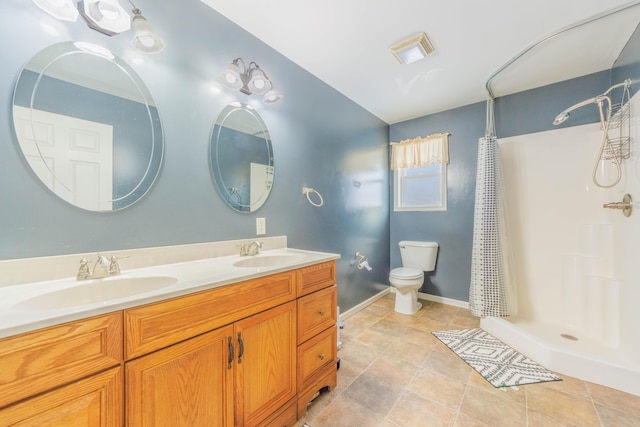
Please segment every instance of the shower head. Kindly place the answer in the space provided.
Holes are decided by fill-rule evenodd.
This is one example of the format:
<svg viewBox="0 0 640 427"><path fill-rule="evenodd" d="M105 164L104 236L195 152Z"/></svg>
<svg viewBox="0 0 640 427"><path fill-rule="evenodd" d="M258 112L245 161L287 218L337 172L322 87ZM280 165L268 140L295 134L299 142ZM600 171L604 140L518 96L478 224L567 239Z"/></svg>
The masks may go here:
<svg viewBox="0 0 640 427"><path fill-rule="evenodd" d="M566 109L556 116L553 122L553 125L558 125L562 123L568 119L570 115L570 112L581 107L594 103L599 102L600 96L594 97L581 102L574 105Z"/></svg>
<svg viewBox="0 0 640 427"><path fill-rule="evenodd" d="M570 115L569 112L565 111L561 112L563 113L558 114L555 118L553 122L553 125L558 125L562 123L568 119Z"/></svg>

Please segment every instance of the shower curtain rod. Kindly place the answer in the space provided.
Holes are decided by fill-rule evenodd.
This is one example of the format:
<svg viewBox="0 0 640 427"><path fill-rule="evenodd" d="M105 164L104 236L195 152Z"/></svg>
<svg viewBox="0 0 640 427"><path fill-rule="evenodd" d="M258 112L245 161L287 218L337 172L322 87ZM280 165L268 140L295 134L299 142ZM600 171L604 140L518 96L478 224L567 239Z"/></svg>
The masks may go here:
<svg viewBox="0 0 640 427"><path fill-rule="evenodd" d="M640 1L637 0L622 6L603 12L559 30L543 38L532 44L519 53L498 69L487 79L485 87L490 99L496 99L491 89L491 83L498 75L512 64L537 46L550 40L566 32L597 20L636 6L640 5Z"/></svg>

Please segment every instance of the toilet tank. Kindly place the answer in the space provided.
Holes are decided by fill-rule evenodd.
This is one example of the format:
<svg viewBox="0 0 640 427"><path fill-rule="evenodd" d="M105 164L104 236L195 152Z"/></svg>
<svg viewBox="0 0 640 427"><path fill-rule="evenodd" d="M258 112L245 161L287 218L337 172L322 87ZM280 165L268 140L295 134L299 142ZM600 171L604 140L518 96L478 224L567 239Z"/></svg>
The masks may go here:
<svg viewBox="0 0 640 427"><path fill-rule="evenodd" d="M423 271L433 271L435 267L438 249L438 244L435 242L407 241L400 241L399 244L403 267L417 268Z"/></svg>

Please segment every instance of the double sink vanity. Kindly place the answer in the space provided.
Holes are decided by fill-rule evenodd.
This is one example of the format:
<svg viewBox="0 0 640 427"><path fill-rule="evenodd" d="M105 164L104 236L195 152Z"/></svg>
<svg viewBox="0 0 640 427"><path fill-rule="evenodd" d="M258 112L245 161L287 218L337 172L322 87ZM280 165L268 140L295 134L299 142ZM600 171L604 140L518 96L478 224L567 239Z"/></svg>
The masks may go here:
<svg viewBox="0 0 640 427"><path fill-rule="evenodd" d="M231 255L243 242L227 242L120 252L121 273L102 278L79 280L75 277L8 285L0 283L0 425L198 426L291 426L306 412L307 406L320 390L335 387L337 371L337 313L336 254L298 250L286 247L286 238L265 238L266 243L259 253L247 256ZM17 271L39 260L33 259L0 266ZM46 260L52 265L69 263L70 255Z"/></svg>
<svg viewBox="0 0 640 427"><path fill-rule="evenodd" d="M0 261L0 425L37 426L292 426L319 390L336 386L337 316L336 254L289 249L285 237L271 237L253 241L234 241ZM32 176L64 202L91 213L117 213L141 201L153 188L165 155L165 137L160 115L150 91L132 66L105 47L81 41L68 41L47 46L26 62L15 84L12 114L16 143ZM273 147L267 126L256 109L238 101L221 107L207 143L209 170L222 201L236 213L253 213L265 204L273 188L275 173ZM77 70L101 70L78 74Z"/></svg>

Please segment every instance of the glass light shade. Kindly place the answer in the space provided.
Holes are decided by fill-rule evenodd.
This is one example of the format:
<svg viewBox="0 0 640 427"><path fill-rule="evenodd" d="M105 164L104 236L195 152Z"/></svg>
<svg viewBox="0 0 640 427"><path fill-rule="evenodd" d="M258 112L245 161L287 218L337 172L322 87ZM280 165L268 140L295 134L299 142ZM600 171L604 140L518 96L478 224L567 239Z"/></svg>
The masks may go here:
<svg viewBox="0 0 640 427"><path fill-rule="evenodd" d="M132 20L132 24L134 31L134 37L131 42L132 46L141 51L147 53L157 53L163 50L165 46L163 39L158 36L146 19L141 14L136 14Z"/></svg>
<svg viewBox="0 0 640 427"><path fill-rule="evenodd" d="M272 89L265 94L263 98L263 102L266 104L273 104L281 102L283 99L283 94L280 92L274 89Z"/></svg>
<svg viewBox="0 0 640 427"><path fill-rule="evenodd" d="M418 45L414 45L406 48L397 52L398 58L399 56L404 64L410 64L425 58L426 54L424 50Z"/></svg>
<svg viewBox="0 0 640 427"><path fill-rule="evenodd" d="M61 20L73 22L77 20L79 13L74 4L73 0L33 0L34 3L42 10L56 18Z"/></svg>
<svg viewBox="0 0 640 427"><path fill-rule="evenodd" d="M78 10L87 23L89 27L104 34L111 36L127 31L131 28L131 21L127 12L120 4L117 0L80 0L78 3Z"/></svg>
<svg viewBox="0 0 640 427"><path fill-rule="evenodd" d="M220 77L222 83L228 88L236 90L242 88L243 84L241 77L241 73L238 65L235 61L230 64L221 72Z"/></svg>
<svg viewBox="0 0 640 427"><path fill-rule="evenodd" d="M251 78L248 84L248 87L251 92L257 94L264 94L268 92L272 88L272 84L265 74L261 69L256 67L251 73Z"/></svg>

